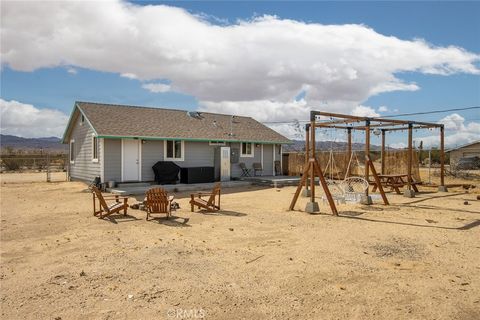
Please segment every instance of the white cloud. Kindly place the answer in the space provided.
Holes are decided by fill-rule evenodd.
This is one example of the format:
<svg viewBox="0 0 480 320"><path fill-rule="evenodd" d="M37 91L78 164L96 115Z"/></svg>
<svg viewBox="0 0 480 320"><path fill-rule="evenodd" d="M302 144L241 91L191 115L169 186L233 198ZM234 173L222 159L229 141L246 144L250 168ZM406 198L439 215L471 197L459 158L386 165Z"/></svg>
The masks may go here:
<svg viewBox="0 0 480 320"><path fill-rule="evenodd" d="M132 73L121 73L120 76L126 78L134 80L138 79L138 76Z"/></svg>
<svg viewBox="0 0 480 320"><path fill-rule="evenodd" d="M366 106L359 105L354 108L352 112L352 115L356 116L365 117L378 117L380 116L373 108Z"/></svg>
<svg viewBox="0 0 480 320"><path fill-rule="evenodd" d="M387 106L381 106L378 108L378 112L388 112L389 110Z"/></svg>
<svg viewBox="0 0 480 320"><path fill-rule="evenodd" d="M480 140L480 122L470 122L466 123L465 118L456 113L446 116L437 122L445 125L445 143L446 147L453 147L469 143ZM437 129L434 131L438 134L414 139L417 141L422 141L426 147L435 146L433 147L438 147L440 143L440 137Z"/></svg>
<svg viewBox="0 0 480 320"><path fill-rule="evenodd" d="M157 93L163 93L167 92L171 90L171 86L167 84L159 83L148 83L142 85L142 88L149 90L150 92Z"/></svg>
<svg viewBox="0 0 480 320"><path fill-rule="evenodd" d="M80 2L17 2L9 1L2 3L1 48L2 62L17 70L30 71L40 68L66 65L116 73L128 78L147 82L147 89L164 93L168 85L155 83L160 79L167 79L174 90L195 96L203 110L245 114L263 121L306 119L311 108L347 113L374 115L376 110L360 105L371 96L379 93L400 90L414 91L419 89L418 85L398 78L402 73L411 72L445 75L456 73L480 74L477 65L480 55L453 46L443 47L434 46L421 39L405 40L380 34L365 25L352 24L338 25L325 25L264 16L228 24L227 20L219 24L211 24L216 20L201 14L193 14L183 9L164 5L141 6L122 1ZM294 101L300 92L306 92L299 101Z"/></svg>
<svg viewBox="0 0 480 320"><path fill-rule="evenodd" d="M77 69L70 67L68 69L67 67L67 72L70 74L76 75L78 73Z"/></svg>
<svg viewBox="0 0 480 320"><path fill-rule="evenodd" d="M54 136L58 137L62 136L63 132L68 121L68 116L62 112L57 110L45 108L46 109L40 109L30 104L25 104L14 100L8 101L0 99L1 131L2 134L6 134L15 135L23 137L47 137Z"/></svg>

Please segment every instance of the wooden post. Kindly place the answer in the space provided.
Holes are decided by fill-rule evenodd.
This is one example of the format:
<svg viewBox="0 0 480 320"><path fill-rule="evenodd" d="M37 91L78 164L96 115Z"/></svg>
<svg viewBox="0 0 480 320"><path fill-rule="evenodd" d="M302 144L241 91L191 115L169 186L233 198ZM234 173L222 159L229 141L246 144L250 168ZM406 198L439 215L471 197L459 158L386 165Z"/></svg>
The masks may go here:
<svg viewBox="0 0 480 320"><path fill-rule="evenodd" d="M385 174L385 134L386 132L383 128L381 131L382 138L381 145L381 173L382 175Z"/></svg>
<svg viewBox="0 0 480 320"><path fill-rule="evenodd" d="M307 167L309 162L310 154L310 141L309 137L310 133L310 126L308 123L305 127L306 138L305 151L305 167ZM308 179L305 179L305 189L307 190L309 189L308 184Z"/></svg>
<svg viewBox="0 0 480 320"><path fill-rule="evenodd" d="M349 128L347 130L347 154L345 168L348 168L349 171L351 170L348 167L348 163L349 165L352 154L352 133L351 135L352 130L353 129ZM345 178L348 176L350 176L350 172L346 172L345 173Z"/></svg>
<svg viewBox="0 0 480 320"><path fill-rule="evenodd" d="M388 199L387 198L380 180L378 176L375 168L374 165L369 156L365 156L367 165L370 166L376 185L378 188L383 200L385 205L389 205Z"/></svg>
<svg viewBox="0 0 480 320"><path fill-rule="evenodd" d="M411 191L412 185L411 186L412 177L412 156L413 150L412 146L413 142L413 125L410 123L408 126L408 146L407 163L408 167L407 174L407 189Z"/></svg>
<svg viewBox="0 0 480 320"><path fill-rule="evenodd" d="M311 153L311 157L316 160L316 154L315 129L315 116L311 114L310 134L311 132L311 146L312 144ZM311 202L315 202L315 173L314 166L311 166L310 179L310 184Z"/></svg>
<svg viewBox="0 0 480 320"><path fill-rule="evenodd" d="M311 164L314 169L316 172L319 178L320 184L321 184L326 196L333 215L338 216L338 212L333 199L325 179L324 175L318 162L315 158Z"/></svg>
<svg viewBox="0 0 480 320"><path fill-rule="evenodd" d="M444 165L445 159L444 140L444 128L443 124L440 128L440 186L444 187Z"/></svg>
<svg viewBox="0 0 480 320"><path fill-rule="evenodd" d="M366 120L365 125L365 159L370 156L370 120ZM369 166L367 162L365 162L365 179L368 183L369 181ZM365 194L368 198L369 193L369 189L368 187L365 191Z"/></svg>

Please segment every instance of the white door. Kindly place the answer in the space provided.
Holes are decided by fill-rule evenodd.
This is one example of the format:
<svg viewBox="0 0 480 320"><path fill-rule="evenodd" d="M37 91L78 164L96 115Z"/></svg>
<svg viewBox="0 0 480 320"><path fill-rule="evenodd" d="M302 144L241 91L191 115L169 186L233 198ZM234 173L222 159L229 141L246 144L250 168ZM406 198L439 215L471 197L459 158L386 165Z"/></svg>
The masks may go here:
<svg viewBox="0 0 480 320"><path fill-rule="evenodd" d="M221 147L220 154L220 173L221 181L230 181L231 176L230 171L231 166L230 161L230 147Z"/></svg>
<svg viewBox="0 0 480 320"><path fill-rule="evenodd" d="M140 145L139 140L128 139L124 139L122 142L122 181L140 181Z"/></svg>

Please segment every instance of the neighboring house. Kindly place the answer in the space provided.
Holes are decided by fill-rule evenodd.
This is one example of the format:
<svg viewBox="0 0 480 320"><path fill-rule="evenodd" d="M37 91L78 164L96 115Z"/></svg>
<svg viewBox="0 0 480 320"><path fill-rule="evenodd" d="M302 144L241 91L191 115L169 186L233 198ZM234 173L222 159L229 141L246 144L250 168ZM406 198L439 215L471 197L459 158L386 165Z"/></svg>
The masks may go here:
<svg viewBox="0 0 480 320"><path fill-rule="evenodd" d="M450 164L456 164L460 158L473 157L478 156L476 157L480 157L480 141L476 141L476 142L471 143L454 148L447 150L446 149L446 153L450 153Z"/></svg>
<svg viewBox="0 0 480 320"><path fill-rule="evenodd" d="M263 175L275 175L274 162L281 161L282 145L292 143L287 138L249 117L235 116L202 112L190 112L179 110L81 102L76 102L62 140L64 144L70 144L69 153L70 164L69 175L72 180L90 181L99 176L102 182L111 181L121 182L130 181L154 181L152 166L158 161L172 161L181 167L215 167L215 180L220 180L220 168L224 173L227 165L230 177L240 177L242 172L238 164L244 162L249 169L255 163L262 163ZM229 147L229 152L220 154L221 147ZM231 160L224 161L225 154Z"/></svg>

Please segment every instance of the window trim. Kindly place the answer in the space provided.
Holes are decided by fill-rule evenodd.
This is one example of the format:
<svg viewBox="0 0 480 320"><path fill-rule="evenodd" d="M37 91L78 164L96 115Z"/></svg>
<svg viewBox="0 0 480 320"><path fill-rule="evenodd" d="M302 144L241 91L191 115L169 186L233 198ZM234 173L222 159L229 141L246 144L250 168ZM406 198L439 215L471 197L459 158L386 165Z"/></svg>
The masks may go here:
<svg viewBox="0 0 480 320"><path fill-rule="evenodd" d="M74 151L75 153L75 140L73 139L71 139L69 145L69 156L70 164L74 164L75 162ZM73 145L73 153L72 150L72 143Z"/></svg>
<svg viewBox="0 0 480 320"><path fill-rule="evenodd" d="M224 141L218 140L214 140L216 141L209 141L209 145L212 146L225 146L226 144L226 142Z"/></svg>
<svg viewBox="0 0 480 320"><path fill-rule="evenodd" d="M171 139L169 140L164 140L164 161L184 161L185 155L185 140ZM170 158L167 155L167 145L169 141L175 142L176 141L180 141L181 143L181 157L179 158L174 158L176 157ZM175 149L173 153L175 154ZM175 147L175 144L174 145Z"/></svg>
<svg viewBox="0 0 480 320"><path fill-rule="evenodd" d="M98 137L94 134L92 134L92 162L97 163L99 162L98 154L99 152L99 142ZM95 156L95 147L96 145L96 159ZM96 144L95 145L95 140L96 140Z"/></svg>
<svg viewBox="0 0 480 320"><path fill-rule="evenodd" d="M254 153L255 147L254 143L250 142L241 142L240 145L240 157L248 158L252 158L254 157ZM244 154L243 151L243 144L247 144L247 143L251 145L251 154Z"/></svg>

